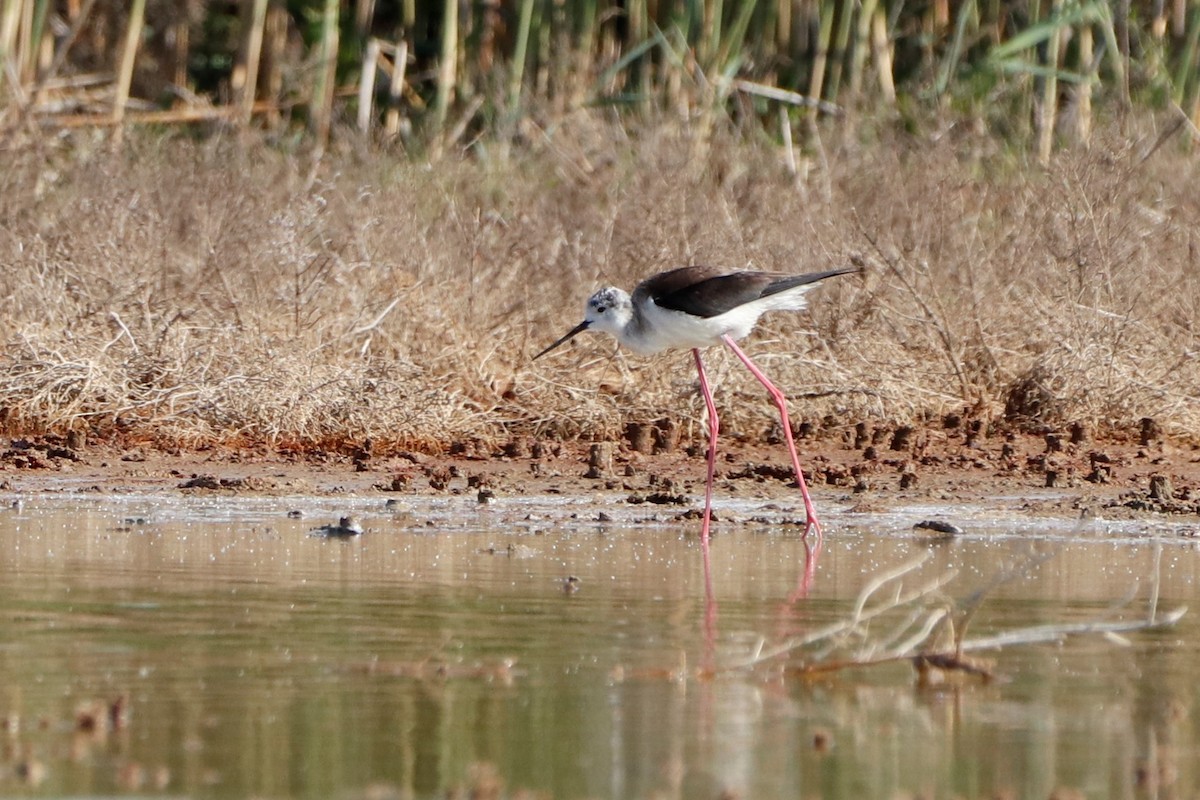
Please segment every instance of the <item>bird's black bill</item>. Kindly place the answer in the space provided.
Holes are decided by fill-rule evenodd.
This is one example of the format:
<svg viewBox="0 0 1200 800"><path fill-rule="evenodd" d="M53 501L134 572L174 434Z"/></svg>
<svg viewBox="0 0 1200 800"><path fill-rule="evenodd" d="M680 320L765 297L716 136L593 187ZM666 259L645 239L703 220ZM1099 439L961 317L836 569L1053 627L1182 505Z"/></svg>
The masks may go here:
<svg viewBox="0 0 1200 800"><path fill-rule="evenodd" d="M590 323L585 320L571 330L565 335L536 355L533 360L537 359L553 350L588 328Z"/></svg>

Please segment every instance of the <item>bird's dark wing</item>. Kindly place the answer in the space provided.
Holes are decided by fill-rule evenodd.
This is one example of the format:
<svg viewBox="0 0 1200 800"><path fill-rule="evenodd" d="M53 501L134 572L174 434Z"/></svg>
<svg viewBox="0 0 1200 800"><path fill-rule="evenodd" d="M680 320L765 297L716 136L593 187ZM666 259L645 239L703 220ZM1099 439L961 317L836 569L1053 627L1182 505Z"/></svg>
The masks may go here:
<svg viewBox="0 0 1200 800"><path fill-rule="evenodd" d="M795 276L763 272L745 271L722 274L719 270L710 267L690 266L661 273L646 280L635 289L633 300L636 308L640 300L651 299L661 308L673 310L704 318L717 316L749 302L799 286L856 270L844 269Z"/></svg>
<svg viewBox="0 0 1200 800"><path fill-rule="evenodd" d="M814 283L835 276L859 272L859 268L851 267L799 275L771 275L774 279L762 293L764 297L794 288L798 286Z"/></svg>

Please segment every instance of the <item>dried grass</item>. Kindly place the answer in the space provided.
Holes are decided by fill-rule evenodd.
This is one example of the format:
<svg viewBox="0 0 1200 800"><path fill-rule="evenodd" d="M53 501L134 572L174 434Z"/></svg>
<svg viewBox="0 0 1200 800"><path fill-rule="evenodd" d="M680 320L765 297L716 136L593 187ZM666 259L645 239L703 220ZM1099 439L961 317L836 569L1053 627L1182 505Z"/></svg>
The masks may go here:
<svg viewBox="0 0 1200 800"><path fill-rule="evenodd" d="M178 447L227 442L333 446L369 438L382 447L443 447L458 439L496 440L519 433L586 438L613 437L627 420L675 416L699 437L702 412L690 367L679 353L644 359L616 351L612 340L598 336L534 365L529 356L578 320L585 296L602 283L629 286L653 271L692 262L799 272L861 262L866 276L830 281L813 294L810 314L769 316L747 348L793 399L796 419L849 425L867 416L902 423L968 407L976 417L1002 418L1015 389L1034 382L1044 402L1013 423L1052 427L1080 420L1097 429L1131 429L1146 416L1177 437L1198 437L1197 333L1200 273L1194 160L1167 145L1143 162L1138 143L1113 138L1088 152L1064 153L1044 173L1015 170L1003 154L971 155L975 143L890 141L869 147L829 142L792 177L772 147L715 135L698 151L686 130L665 125L631 133L595 114L579 113L516 157L443 162L434 168L354 152L316 160L221 142L137 141L129 158L88 154L85 143L12 153L13 168L0 181L0 297L0 420L9 433L80 429ZM715 350L710 359L727 430L755 438L770 431L772 409L735 362Z"/></svg>

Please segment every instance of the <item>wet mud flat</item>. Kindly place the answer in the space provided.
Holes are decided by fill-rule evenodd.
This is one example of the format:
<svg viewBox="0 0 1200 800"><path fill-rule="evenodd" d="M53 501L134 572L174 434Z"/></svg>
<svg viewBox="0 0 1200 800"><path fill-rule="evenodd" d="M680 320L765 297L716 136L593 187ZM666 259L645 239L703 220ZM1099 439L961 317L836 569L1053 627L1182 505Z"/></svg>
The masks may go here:
<svg viewBox="0 0 1200 800"><path fill-rule="evenodd" d="M704 443L686 442L676 424L663 421L628 425L622 440L590 444L543 442L520 436L501 443L450 442L442 455L403 450L376 454L369 442L337 451L276 452L259 449L214 449L191 452L87 444L81 435L13 438L0 453L0 490L16 495L57 491L214 493L251 496L289 494L374 495L398 500L443 496L472 496L482 505L508 496L543 495L596 499L598 516L623 505L647 507L653 519L694 513L704 488ZM894 504L993 503L1002 508L1024 499L1030 513L1083 517L1200 519L1200 447L1165 440L1150 419L1127 438L1091 439L1083 425L1039 434L995 433L951 415L935 425L894 427L861 422L818 432L802 423L798 431L801 463L814 490L827 505L864 511L885 511ZM776 502L793 509L793 477L780 444L749 444L735 434L723 439L716 472L715 501ZM738 518L727 508L726 521Z"/></svg>

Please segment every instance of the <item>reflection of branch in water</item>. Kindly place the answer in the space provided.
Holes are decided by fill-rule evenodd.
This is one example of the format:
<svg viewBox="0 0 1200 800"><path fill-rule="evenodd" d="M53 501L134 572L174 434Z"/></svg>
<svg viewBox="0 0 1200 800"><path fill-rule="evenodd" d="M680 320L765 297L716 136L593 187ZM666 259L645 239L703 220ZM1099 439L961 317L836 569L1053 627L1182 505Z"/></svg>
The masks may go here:
<svg viewBox="0 0 1200 800"><path fill-rule="evenodd" d="M1060 641L1074 635L1101 634L1112 637L1122 633L1174 625L1187 610L1183 606L1161 614L1158 609L1158 552L1146 612L1134 619L1103 618L1081 623L1048 624L1019 628L979 638L967 638L967 631L978 608L997 587L1024 576L1051 556L1033 553L1008 568L957 604L941 591L957 574L953 569L906 589L904 581L929 561L929 554L874 576L861 591L848 618L770 646L763 640L749 658L723 667L725 671L746 670L788 656L788 669L809 673L829 672L904 660L911 661L924 682L951 671L990 679L992 674L987 666L963 654L1018 645ZM1134 599L1137 586L1128 597L1108 610L1110 615L1125 609ZM872 634L872 623L881 624L884 618L891 623L882 634Z"/></svg>

